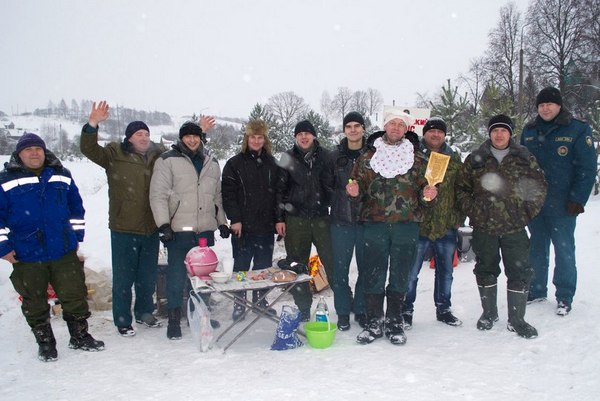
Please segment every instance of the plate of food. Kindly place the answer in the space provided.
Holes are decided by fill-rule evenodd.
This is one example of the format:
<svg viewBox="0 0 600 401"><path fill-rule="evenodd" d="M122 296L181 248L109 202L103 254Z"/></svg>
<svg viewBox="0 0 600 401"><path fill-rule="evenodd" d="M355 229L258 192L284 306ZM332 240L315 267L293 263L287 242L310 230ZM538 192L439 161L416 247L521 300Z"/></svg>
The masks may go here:
<svg viewBox="0 0 600 401"><path fill-rule="evenodd" d="M251 271L250 270L247 274L247 279L252 282L263 281L267 280L271 278L271 274L268 270L264 270L255 272Z"/></svg>

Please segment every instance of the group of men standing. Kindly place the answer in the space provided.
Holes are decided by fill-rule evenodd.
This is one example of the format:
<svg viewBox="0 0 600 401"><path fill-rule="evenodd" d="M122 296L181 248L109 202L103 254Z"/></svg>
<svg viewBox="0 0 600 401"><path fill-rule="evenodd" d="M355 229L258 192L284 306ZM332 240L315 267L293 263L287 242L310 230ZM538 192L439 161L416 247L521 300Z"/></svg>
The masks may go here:
<svg viewBox="0 0 600 401"><path fill-rule="evenodd" d="M554 244L557 315L570 313L576 285L574 229L577 215L583 212L596 176L596 156L590 126L574 118L563 105L559 90L548 86L537 95L538 116L524 128L520 144L515 143L512 119L500 113L488 122L489 138L462 162L459 154L446 143L447 125L442 119L433 117L426 122L421 140L409 131L411 116L393 108L385 113L383 130L366 137L364 116L352 111L343 118L344 137L332 152L320 146L314 126L306 120L295 125L295 143L277 162L272 154L267 125L259 120L247 123L240 153L228 160L223 171L204 146L207 131L216 123L213 117L202 117L199 123L187 122L180 128L179 139L170 151L150 140L149 126L139 120L128 124L123 142L98 145L98 125L110 115L107 102L93 103L88 123L82 128L81 152L106 170L109 189L109 223L112 251L114 323L122 337L136 335L132 322L154 328L162 325L153 315L159 240L168 248L167 290L169 339L181 339L180 319L185 279L184 255L204 237L213 246L216 229L224 239L231 235L235 271L270 267L276 233L284 239L288 259L307 264L314 243L332 286L339 330L350 330L350 314L363 329L356 338L365 345L385 335L392 344L406 344L405 330L412 328L418 276L426 253L431 247L435 261L434 301L437 320L454 327L463 324L451 311L452 266L457 244L457 231L467 216L473 229L474 269L483 311L476 328L489 331L498 320L496 287L502 259L507 278L508 329L525 338L537 337L537 330L524 320L526 303L546 299L550 243ZM24 134L0 178L0 255L13 265L12 283L23 299L23 312L39 345L38 357L46 362L57 358L45 294L50 282L63 305L65 319L71 334L70 347L98 351L105 346L87 333L88 311L82 263L77 256L78 242L83 241L84 207L72 177L36 134ZM443 183L430 187L424 175L432 151L450 157ZM292 292L303 321L309 321L312 297L308 284L296 286ZM349 268L354 254L359 275L353 292L349 284ZM234 303L233 320L244 318L244 302ZM263 292L255 292L252 300L269 309ZM132 315L132 286L136 293Z"/></svg>

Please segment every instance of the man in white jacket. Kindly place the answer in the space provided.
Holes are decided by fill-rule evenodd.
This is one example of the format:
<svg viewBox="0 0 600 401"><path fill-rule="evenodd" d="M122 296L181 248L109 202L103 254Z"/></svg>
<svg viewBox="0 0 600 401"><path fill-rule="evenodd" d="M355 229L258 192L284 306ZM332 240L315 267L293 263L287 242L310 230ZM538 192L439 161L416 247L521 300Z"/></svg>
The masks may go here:
<svg viewBox="0 0 600 401"><path fill-rule="evenodd" d="M209 246L214 245L214 232L218 228L223 238L230 236L226 218L222 205L220 177L221 173L218 161L209 154L203 146L202 139L203 129L195 122L186 122L180 128L178 141L171 150L164 153L156 161L150 187L150 201L152 212L160 233L160 239L168 250L168 266L166 278L168 313L167 337L172 340L181 338L180 322L184 288L186 279L185 257L189 250L198 245L199 238L206 238ZM207 129L214 125L214 118L202 117L200 124Z"/></svg>

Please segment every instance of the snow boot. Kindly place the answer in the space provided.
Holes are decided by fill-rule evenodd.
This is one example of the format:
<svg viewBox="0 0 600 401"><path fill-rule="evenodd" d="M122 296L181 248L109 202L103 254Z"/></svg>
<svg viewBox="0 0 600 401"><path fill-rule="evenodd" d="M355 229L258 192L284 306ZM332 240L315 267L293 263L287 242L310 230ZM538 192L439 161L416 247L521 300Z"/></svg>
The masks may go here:
<svg viewBox="0 0 600 401"><path fill-rule="evenodd" d="M557 304L556 314L560 316L567 316L570 312L572 308L571 309L571 304L570 302L562 301L558 301Z"/></svg>
<svg viewBox="0 0 600 401"><path fill-rule="evenodd" d="M258 290L252 292L252 302L262 309L267 313L274 316L276 315L276 313L275 309L271 308L265 296L265 298L262 297L267 293L267 290ZM260 300L257 304L257 300L262 298L262 300Z"/></svg>
<svg viewBox="0 0 600 401"><path fill-rule="evenodd" d="M244 303L246 299L246 291L239 291L234 294L236 299L233 305L232 320L234 321L243 320L245 317L246 308ZM238 298L241 300L238 302Z"/></svg>
<svg viewBox="0 0 600 401"><path fill-rule="evenodd" d="M355 322L357 322L360 327L364 329L366 327L367 321L367 317L365 313L355 313L354 318Z"/></svg>
<svg viewBox="0 0 600 401"><path fill-rule="evenodd" d="M520 336L527 339L536 338L538 334L536 329L525 321L524 318L526 309L527 297L527 291L509 290L507 290L508 312L508 322L507 329L510 331L515 332Z"/></svg>
<svg viewBox="0 0 600 401"><path fill-rule="evenodd" d="M367 321L364 329L357 337L357 342L361 344L371 344L374 340L383 336L383 308L384 294L365 294L365 300L367 312Z"/></svg>
<svg viewBox="0 0 600 401"><path fill-rule="evenodd" d="M343 331L348 331L350 328L350 320L349 315L339 315L338 317L337 326L338 330Z"/></svg>
<svg viewBox="0 0 600 401"><path fill-rule="evenodd" d="M436 310L436 315L437 321L444 323L451 326L460 326L462 325L462 321L455 316L454 317L453 313L449 310L445 312L437 312Z"/></svg>
<svg viewBox="0 0 600 401"><path fill-rule="evenodd" d="M384 333L391 343L395 345L403 345L406 343L407 339L404 329L404 321L402 312L405 295L394 291L387 291L387 303Z"/></svg>
<svg viewBox="0 0 600 401"><path fill-rule="evenodd" d="M408 311L404 311L402 314L403 319L404 323L404 330L408 330L412 329L413 317L413 312Z"/></svg>
<svg viewBox="0 0 600 401"><path fill-rule="evenodd" d="M35 326L32 330L36 340L39 347L38 352L38 359L44 362L49 362L57 360L57 355L56 342L50 323L46 323Z"/></svg>
<svg viewBox="0 0 600 401"><path fill-rule="evenodd" d="M480 330L489 330L493 327L494 323L498 321L497 298L497 283L490 286L478 286L483 312L483 313L477 322L477 328Z"/></svg>
<svg viewBox="0 0 600 401"><path fill-rule="evenodd" d="M66 322L71 337L68 346L72 349L80 349L86 351L92 351L92 352L104 350L104 342L93 338L88 332L88 326L87 317L91 316L89 314L79 317L74 316L69 314L63 313L63 316Z"/></svg>
<svg viewBox="0 0 600 401"><path fill-rule="evenodd" d="M178 340L182 338L181 325L180 326L181 316L181 307L175 307L177 308L168 309L168 315L167 338L170 340Z"/></svg>

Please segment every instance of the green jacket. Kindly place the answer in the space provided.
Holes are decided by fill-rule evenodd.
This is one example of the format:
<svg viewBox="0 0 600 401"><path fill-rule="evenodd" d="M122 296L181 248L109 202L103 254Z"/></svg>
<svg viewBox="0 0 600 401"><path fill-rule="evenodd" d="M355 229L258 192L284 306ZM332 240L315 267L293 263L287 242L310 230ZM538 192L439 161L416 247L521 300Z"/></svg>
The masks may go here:
<svg viewBox="0 0 600 401"><path fill-rule="evenodd" d="M525 147L517 144L511 139L509 145L509 152L499 164L491 151L491 141L488 139L475 151L467 157L456 179L455 188L457 201L461 209L469 218L472 227L492 235L503 235L513 233L522 229L538 214L544 204L547 188L547 184L544 175L535 158Z"/></svg>
<svg viewBox="0 0 600 401"><path fill-rule="evenodd" d="M424 218L420 225L420 236L425 237L433 241L443 237L449 229L460 226L463 222L465 217L460 210L456 202L455 192L454 187L457 175L462 165L461 156L445 143L439 153L451 156L449 163L443 182L437 185L438 193L436 200L431 207L425 210ZM429 160L430 151L421 140L421 151L427 160Z"/></svg>
<svg viewBox="0 0 600 401"><path fill-rule="evenodd" d="M98 135L98 129L87 124L83 126L80 142L81 152L92 161L105 169L108 183L109 199L109 228L115 231L127 233L147 235L154 233L157 229L150 206L149 197L149 187L155 161L165 149L162 145L153 143L145 156L131 151L127 142L118 143L112 142L103 147L97 143Z"/></svg>

